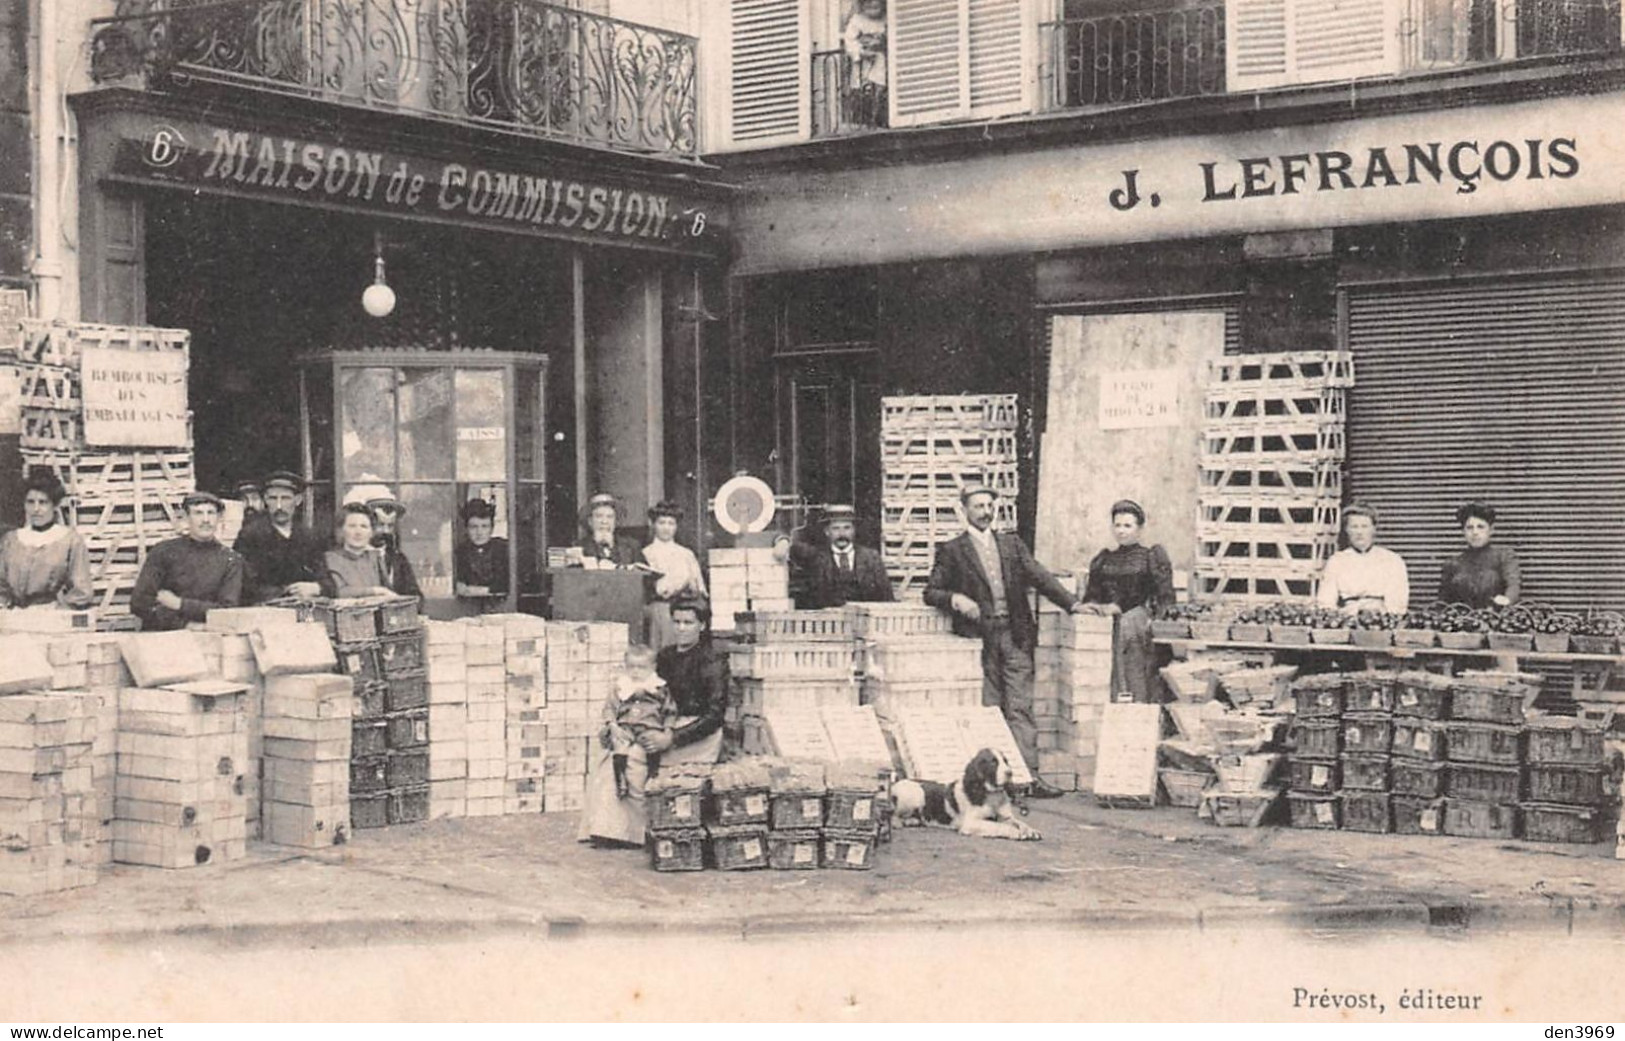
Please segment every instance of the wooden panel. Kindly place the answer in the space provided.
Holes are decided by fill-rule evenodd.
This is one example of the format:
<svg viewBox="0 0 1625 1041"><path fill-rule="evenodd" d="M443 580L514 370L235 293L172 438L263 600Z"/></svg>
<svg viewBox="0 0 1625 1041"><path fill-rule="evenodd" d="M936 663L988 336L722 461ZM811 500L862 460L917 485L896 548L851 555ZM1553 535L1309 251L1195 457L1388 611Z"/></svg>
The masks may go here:
<svg viewBox="0 0 1625 1041"><path fill-rule="evenodd" d="M810 125L809 50L806 22L798 0L731 0L730 139L735 142L768 143L805 138Z"/></svg>
<svg viewBox="0 0 1625 1041"><path fill-rule="evenodd" d="M1382 512L1381 540L1407 560L1414 604L1434 597L1441 565L1465 548L1453 512L1468 498L1484 498L1499 510L1495 539L1517 550L1523 562L1525 597L1572 609L1625 604L1625 423L1625 276L1485 280L1466 284L1349 290L1348 343L1355 356L1356 384L1349 396L1348 482L1352 496L1371 502Z"/></svg>
<svg viewBox="0 0 1625 1041"><path fill-rule="evenodd" d="M890 24L891 126L908 126L966 114L969 108L966 39L967 0L893 0L889 5Z"/></svg>
<svg viewBox="0 0 1625 1041"><path fill-rule="evenodd" d="M1046 422L1041 441L1036 549L1039 559L1049 566L1081 571L1096 552L1112 544L1108 512L1112 502L1126 497L1141 502L1148 514L1147 542L1165 545L1176 569L1190 569L1194 555L1194 521L1197 513L1198 459L1207 360L1224 352L1226 315L1216 311L1202 311L1054 317ZM1179 405L1176 426L1104 431L1098 422L1102 374L1121 371L1176 369Z"/></svg>

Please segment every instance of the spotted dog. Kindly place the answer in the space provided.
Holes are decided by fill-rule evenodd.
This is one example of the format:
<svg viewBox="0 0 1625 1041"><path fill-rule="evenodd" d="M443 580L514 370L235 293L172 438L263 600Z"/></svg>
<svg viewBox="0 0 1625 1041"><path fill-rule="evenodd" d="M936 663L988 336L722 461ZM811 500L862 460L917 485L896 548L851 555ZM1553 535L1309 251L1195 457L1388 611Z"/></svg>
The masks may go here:
<svg viewBox="0 0 1625 1041"><path fill-rule="evenodd" d="M966 766L962 778L950 785L924 780L900 780L892 786L894 822L900 826L935 824L954 827L961 835L1019 840L1039 840L1042 834L1015 816L1011 788L1012 771L1006 757L992 749L983 747Z"/></svg>

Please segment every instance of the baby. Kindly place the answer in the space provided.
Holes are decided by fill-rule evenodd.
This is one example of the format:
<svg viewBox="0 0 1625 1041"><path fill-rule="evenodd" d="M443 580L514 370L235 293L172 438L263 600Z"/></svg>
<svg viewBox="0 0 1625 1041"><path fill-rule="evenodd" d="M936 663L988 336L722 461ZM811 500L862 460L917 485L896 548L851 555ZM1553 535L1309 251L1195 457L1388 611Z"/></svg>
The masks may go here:
<svg viewBox="0 0 1625 1041"><path fill-rule="evenodd" d="M629 647L624 658L625 670L605 706L602 739L611 752L617 798L624 798L631 794L641 795L648 777L657 767L657 757L646 752L638 742L640 735L653 731L669 729L677 714L676 707L664 681L655 671L656 652L646 645L636 644Z"/></svg>

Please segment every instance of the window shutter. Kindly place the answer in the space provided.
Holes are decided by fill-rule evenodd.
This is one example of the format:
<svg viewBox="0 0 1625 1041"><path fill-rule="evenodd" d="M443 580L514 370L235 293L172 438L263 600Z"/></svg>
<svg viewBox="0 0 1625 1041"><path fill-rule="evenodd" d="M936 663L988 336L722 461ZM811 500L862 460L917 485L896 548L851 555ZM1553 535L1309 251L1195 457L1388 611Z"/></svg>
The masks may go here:
<svg viewBox="0 0 1625 1041"><path fill-rule="evenodd" d="M1031 69L1029 35L1023 14L1023 0L968 0L969 104L973 116L990 117L1020 112L1029 107L1026 87Z"/></svg>
<svg viewBox="0 0 1625 1041"><path fill-rule="evenodd" d="M809 94L810 48L806 21L800 0L730 0L729 140L734 144L769 144L806 139L810 131L811 108Z"/></svg>
<svg viewBox="0 0 1625 1041"><path fill-rule="evenodd" d="M890 75L890 122L893 127L911 126L968 115L970 107L967 70L968 0L893 0L888 4Z"/></svg>
<svg viewBox="0 0 1625 1041"><path fill-rule="evenodd" d="M1229 0L1226 7L1226 52L1228 88L1231 92L1397 73L1400 67L1400 17L1403 0Z"/></svg>

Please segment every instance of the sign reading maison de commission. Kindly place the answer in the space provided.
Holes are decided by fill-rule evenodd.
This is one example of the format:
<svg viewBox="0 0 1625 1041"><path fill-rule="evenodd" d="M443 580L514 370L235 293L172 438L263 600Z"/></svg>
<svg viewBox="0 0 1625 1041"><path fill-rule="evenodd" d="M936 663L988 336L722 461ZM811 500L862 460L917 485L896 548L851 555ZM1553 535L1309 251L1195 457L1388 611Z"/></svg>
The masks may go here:
<svg viewBox="0 0 1625 1041"><path fill-rule="evenodd" d="M1615 94L1465 108L1238 133L1067 147L944 162L824 173L793 191L760 190L736 206L734 227L739 269L750 270L905 260L923 256L1052 250L1165 239L1474 216L1625 202L1625 97Z"/></svg>
<svg viewBox="0 0 1625 1041"><path fill-rule="evenodd" d="M722 248L724 208L681 196L652 178L640 185L630 177L588 179L540 170L492 169L470 161L443 161L203 124L154 122L136 139L123 139L113 168L116 177L204 190L387 212L401 216L477 223L519 231L688 252L713 252Z"/></svg>

